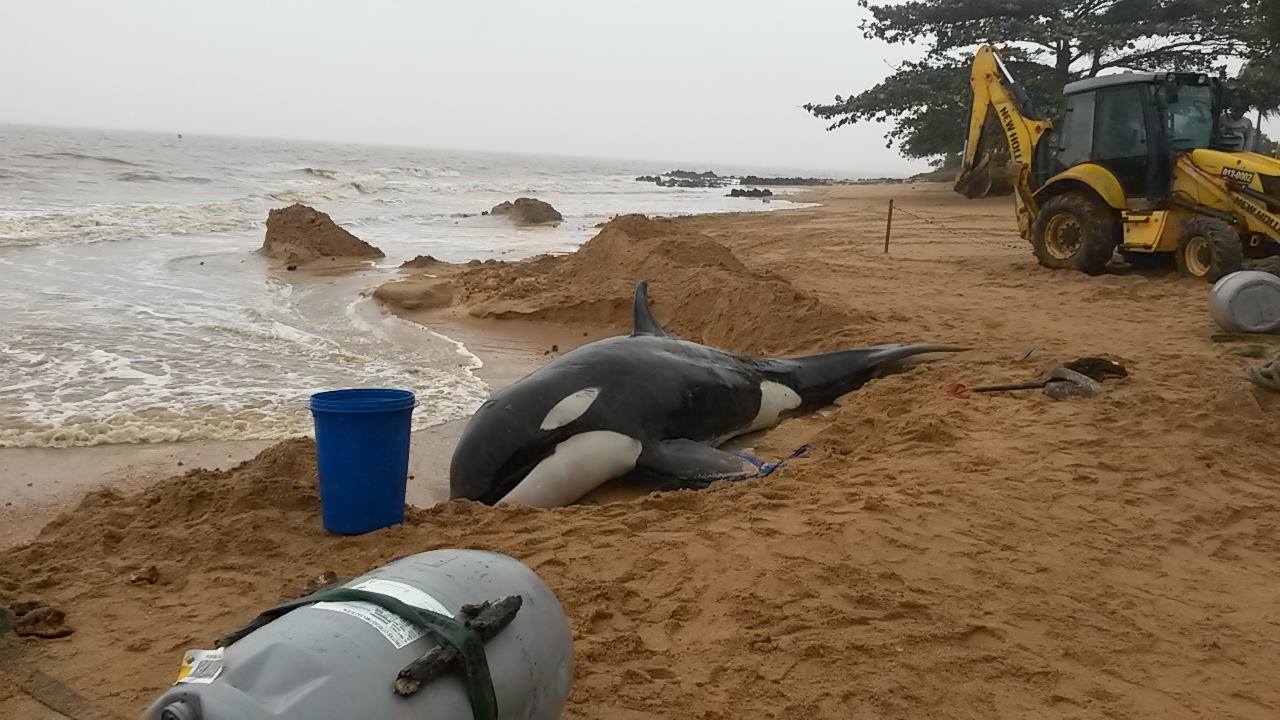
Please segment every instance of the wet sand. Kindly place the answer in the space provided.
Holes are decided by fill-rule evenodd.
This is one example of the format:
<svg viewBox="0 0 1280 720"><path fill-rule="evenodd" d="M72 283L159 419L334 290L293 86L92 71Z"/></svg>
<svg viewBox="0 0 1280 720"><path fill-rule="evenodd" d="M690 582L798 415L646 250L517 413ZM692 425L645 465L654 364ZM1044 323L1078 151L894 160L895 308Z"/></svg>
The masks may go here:
<svg viewBox="0 0 1280 720"><path fill-rule="evenodd" d="M870 383L831 408L746 439L761 456L780 456L806 442L816 449L770 478L598 505L544 510L454 502L412 511L405 525L353 539L320 531L310 445L287 443L228 473L200 473L151 484L142 492L99 491L25 545L0 555L0 600L36 595L65 609L76 634L54 641L7 639L25 664L60 679L109 717L131 717L168 684L182 652L293 593L322 570L349 577L406 554L442 547L487 547L519 558L544 577L563 603L574 631L576 668L567 717L1094 718L1272 718L1280 712L1276 659L1280 650L1280 457L1280 406L1244 379L1245 360L1212 341L1205 285L1163 273L1089 276L1039 269L1015 230L1009 198L968 202L939 185L890 185L816 190L825 207L771 214L694 217L659 223L631 222L577 259L544 260L458 276L463 302L416 317L446 324L477 353L571 344L625 330L629 287L641 272L650 278L657 316L684 337L749 352L790 354L889 341L945 341L974 347L970 353ZM1128 366L1130 378L1107 382L1099 398L1057 403L1036 392L956 397L949 386L1024 380L1081 355L1105 355ZM32 708L20 687L0 681L0 717ZM148 563L160 568L157 586L130 585L122 578ZM883 252L884 208L891 196L899 203L889 254Z"/></svg>

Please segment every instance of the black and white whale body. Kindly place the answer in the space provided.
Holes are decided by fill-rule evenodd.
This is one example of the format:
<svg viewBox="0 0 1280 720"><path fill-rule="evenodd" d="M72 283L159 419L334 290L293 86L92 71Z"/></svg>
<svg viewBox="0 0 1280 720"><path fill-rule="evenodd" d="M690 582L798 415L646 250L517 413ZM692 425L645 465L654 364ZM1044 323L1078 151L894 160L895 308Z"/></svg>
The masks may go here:
<svg viewBox="0 0 1280 720"><path fill-rule="evenodd" d="M770 359L739 355L668 336L650 313L644 281L637 286L633 306L634 330L631 336L609 338L577 348L494 395L470 419L454 452L450 470L451 497L472 499L491 504L501 501L548 507L570 504L607 481L638 469L672 487L703 487L716 480L750 478L759 472L753 464L715 447L736 436L774 426L785 416L811 411L827 405L903 359L924 353L957 351L963 348L939 345L884 345L804 357Z"/></svg>

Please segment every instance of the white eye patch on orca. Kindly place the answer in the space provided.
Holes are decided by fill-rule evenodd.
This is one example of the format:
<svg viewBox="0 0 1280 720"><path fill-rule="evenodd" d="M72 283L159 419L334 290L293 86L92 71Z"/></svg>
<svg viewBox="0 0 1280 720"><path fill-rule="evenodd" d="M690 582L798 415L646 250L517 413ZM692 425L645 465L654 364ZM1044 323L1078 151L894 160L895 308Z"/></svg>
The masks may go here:
<svg viewBox="0 0 1280 720"><path fill-rule="evenodd" d="M565 426L582 416L594 402L600 393L600 387L589 387L573 393L559 401L548 413L540 425L541 430L548 431L560 428Z"/></svg>

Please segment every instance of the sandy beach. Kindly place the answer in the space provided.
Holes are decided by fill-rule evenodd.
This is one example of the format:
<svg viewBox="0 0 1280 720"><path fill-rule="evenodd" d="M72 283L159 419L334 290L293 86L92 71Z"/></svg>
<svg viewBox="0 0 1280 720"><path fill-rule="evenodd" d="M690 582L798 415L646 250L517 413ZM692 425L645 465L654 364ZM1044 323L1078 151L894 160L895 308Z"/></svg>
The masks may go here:
<svg viewBox="0 0 1280 720"><path fill-rule="evenodd" d="M809 442L814 450L767 479L638 497L624 488L598 502L549 510L440 501L457 421L415 434L409 517L404 525L358 537L334 537L321 530L311 441L0 450L0 491L15 504L0 510L0 604L35 598L63 609L74 634L58 639L0 638L0 718L133 718L172 681L183 650L202 646L330 570L345 578L405 555L448 546L508 552L536 571L558 594L573 627L576 665L567 718L722 718L796 716L834 718L1273 718L1280 712L1279 460L1280 404L1250 386L1235 345L1212 342L1206 285L1165 272L1088 276L1039 268L1017 232L1009 198L966 201L939 183L816 188L804 197L822 206L774 213L617 219L574 255L421 272L415 283L452 282L452 300L436 308L397 311L462 342L487 364L479 374L493 388L511 382L559 351L628 329L631 286L647 277L656 315L681 337L745 353L792 354L888 342L947 342L973 350L870 383L834 406L739 441L760 456L776 459ZM1091 355L1116 360L1130 371L1093 399L1056 402L1037 392L957 396L948 387L1023 381L1069 359ZM885 211L890 197L898 204L888 253L883 251ZM131 574L150 565L159 570L156 584L127 582ZM32 698L62 698L62 715Z"/></svg>

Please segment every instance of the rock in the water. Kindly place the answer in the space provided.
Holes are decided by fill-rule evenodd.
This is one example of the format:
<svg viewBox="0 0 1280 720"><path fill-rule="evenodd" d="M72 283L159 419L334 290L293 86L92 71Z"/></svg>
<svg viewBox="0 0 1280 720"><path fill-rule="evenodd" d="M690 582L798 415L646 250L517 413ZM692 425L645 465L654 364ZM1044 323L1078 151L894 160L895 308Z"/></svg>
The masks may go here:
<svg viewBox="0 0 1280 720"><path fill-rule="evenodd" d="M519 224L534 224L563 221L563 216L557 210L548 203L533 198L521 197L512 202L504 202L490 209L489 214L506 216L513 222Z"/></svg>
<svg viewBox="0 0 1280 720"><path fill-rule="evenodd" d="M672 170L661 176L642 176L636 179L640 181L649 181L663 187L698 188L709 188L722 187L731 183L732 178L728 176L720 176L712 171L699 172L683 170Z"/></svg>
<svg viewBox="0 0 1280 720"><path fill-rule="evenodd" d="M831 179L806 177L763 177L751 175L746 175L739 180L742 185L772 185L776 186L781 185L829 185L833 182Z"/></svg>
<svg viewBox="0 0 1280 720"><path fill-rule="evenodd" d="M740 188L732 188L727 197L738 197L757 198L768 197L773 195L772 191L766 188L752 188L748 189Z"/></svg>
<svg viewBox="0 0 1280 720"><path fill-rule="evenodd" d="M336 224L327 214L298 203L282 209L273 209L269 212L264 243L260 251L264 255L294 264L322 258L382 258L384 253Z"/></svg>

